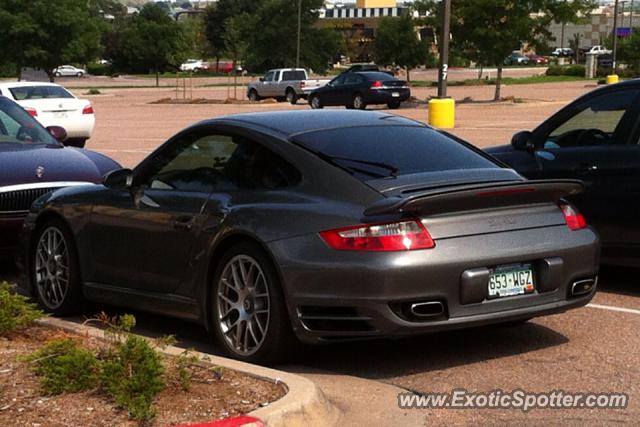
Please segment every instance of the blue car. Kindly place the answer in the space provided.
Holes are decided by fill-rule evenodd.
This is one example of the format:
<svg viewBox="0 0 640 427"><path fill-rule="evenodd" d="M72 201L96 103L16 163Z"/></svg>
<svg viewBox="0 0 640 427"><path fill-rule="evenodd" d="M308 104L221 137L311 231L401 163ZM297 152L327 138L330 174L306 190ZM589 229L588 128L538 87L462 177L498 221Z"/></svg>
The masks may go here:
<svg viewBox="0 0 640 427"><path fill-rule="evenodd" d="M20 106L8 98L0 96L0 258L11 257L16 247L23 221L33 201L39 197L51 191L62 187L100 183L104 174L120 167L118 163L107 157L92 151L64 146L60 141L66 139L66 131L62 128L54 126L45 129Z"/></svg>

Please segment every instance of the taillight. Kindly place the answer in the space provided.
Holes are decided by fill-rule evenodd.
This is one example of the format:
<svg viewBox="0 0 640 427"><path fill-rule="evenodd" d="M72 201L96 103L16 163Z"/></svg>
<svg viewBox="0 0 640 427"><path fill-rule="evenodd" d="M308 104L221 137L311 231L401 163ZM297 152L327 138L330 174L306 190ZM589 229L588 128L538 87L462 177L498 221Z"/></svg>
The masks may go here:
<svg viewBox="0 0 640 427"><path fill-rule="evenodd" d="M375 81L371 86L371 88L382 88L383 86L383 85L382 81Z"/></svg>
<svg viewBox="0 0 640 427"><path fill-rule="evenodd" d="M578 230L586 228L588 224L587 223L583 215L579 212L572 205L568 204L561 204L560 207L562 211L566 221L568 227L572 230Z"/></svg>
<svg viewBox="0 0 640 427"><path fill-rule="evenodd" d="M88 105L83 108L82 114L94 114L94 109L93 111L92 105Z"/></svg>
<svg viewBox="0 0 640 427"><path fill-rule="evenodd" d="M306 83L303 81L300 82L300 87L303 88L305 87Z"/></svg>
<svg viewBox="0 0 640 427"><path fill-rule="evenodd" d="M37 117L37 113L36 109L28 107L24 107L25 111L31 116L33 117Z"/></svg>
<svg viewBox="0 0 640 427"><path fill-rule="evenodd" d="M320 232L321 237L331 248L339 250L370 251L403 251L434 248L435 244L431 236L421 222L417 220L407 220L398 222L368 225L362 225Z"/></svg>

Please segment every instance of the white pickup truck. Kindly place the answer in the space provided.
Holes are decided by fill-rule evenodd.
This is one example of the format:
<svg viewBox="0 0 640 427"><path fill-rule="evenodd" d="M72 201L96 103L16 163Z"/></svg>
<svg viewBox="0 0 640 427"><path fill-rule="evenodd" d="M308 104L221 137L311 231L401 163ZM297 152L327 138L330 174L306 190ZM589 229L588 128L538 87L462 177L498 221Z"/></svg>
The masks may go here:
<svg viewBox="0 0 640 427"><path fill-rule="evenodd" d="M306 70L301 68L288 68L286 69L276 69L270 70L262 77L257 81L249 83L247 91L248 100L257 101L264 98L274 98L279 101L286 101L296 105L298 98L306 99L310 92L325 85L331 80L308 79L308 75Z"/></svg>

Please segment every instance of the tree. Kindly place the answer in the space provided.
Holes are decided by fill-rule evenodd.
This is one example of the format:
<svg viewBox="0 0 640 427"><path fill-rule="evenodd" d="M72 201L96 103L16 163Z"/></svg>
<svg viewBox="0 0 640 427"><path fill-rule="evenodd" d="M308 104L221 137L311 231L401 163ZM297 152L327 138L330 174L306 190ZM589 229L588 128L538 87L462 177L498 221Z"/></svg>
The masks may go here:
<svg viewBox="0 0 640 427"><path fill-rule="evenodd" d="M224 40L227 51L227 55L232 59L232 65L234 77L234 99L237 99L237 67L238 63L246 54L247 45L242 36L241 29L241 24L238 17L232 17L227 19L225 27Z"/></svg>
<svg viewBox="0 0 640 427"><path fill-rule="evenodd" d="M534 47L543 40L551 38L548 28L560 8L566 7L564 0L453 0L452 7L453 14L452 25L452 32L454 40L471 56L475 57L480 64L496 66L498 70L494 100L499 100L501 96L501 84L504 58L514 50L520 49L524 43ZM590 10L591 6L591 1L576 0L566 4L571 6L576 14Z"/></svg>
<svg viewBox="0 0 640 427"><path fill-rule="evenodd" d="M159 86L159 73L176 68L185 59L189 47L182 26L167 15L163 8L150 2L142 8L139 14L119 20L110 33L105 38L106 48L105 57L111 61L115 69L141 73L154 72L156 76L156 86Z"/></svg>
<svg viewBox="0 0 640 427"><path fill-rule="evenodd" d="M549 3L549 10L555 21L561 24L561 35L559 47L565 47L565 28L567 23L577 23L584 21L585 15L583 12L591 11L597 7L597 2L594 0L574 0L570 1L566 0L560 0Z"/></svg>
<svg viewBox="0 0 640 427"><path fill-rule="evenodd" d="M409 70L419 65L426 64L428 57L428 46L419 39L415 29L413 18L408 14L401 17L385 17L381 21L376 34L374 50L377 63L384 66L395 65L406 69L407 75L407 80L410 81L410 77Z"/></svg>
<svg viewBox="0 0 640 427"><path fill-rule="evenodd" d="M236 17L246 13L251 13L260 5L262 0L219 0L205 9L204 20L204 32L212 51L217 63L227 49L225 38L226 26L229 18ZM235 25L240 26L239 21Z"/></svg>
<svg viewBox="0 0 640 427"><path fill-rule="evenodd" d="M31 0L27 2L20 0L0 0L0 46L3 46L2 59L15 65L18 70L27 67L39 68L45 71L53 82L53 69L64 63L84 63L96 57L100 50L100 25L98 20L92 16L88 2L84 0L57 0L53 2L46 0Z"/></svg>

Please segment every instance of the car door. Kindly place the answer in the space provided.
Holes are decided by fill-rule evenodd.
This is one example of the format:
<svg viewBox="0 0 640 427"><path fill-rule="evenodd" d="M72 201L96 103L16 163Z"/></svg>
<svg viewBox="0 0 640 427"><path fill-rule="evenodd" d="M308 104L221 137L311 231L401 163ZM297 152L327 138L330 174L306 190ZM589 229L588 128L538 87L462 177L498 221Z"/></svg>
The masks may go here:
<svg viewBox="0 0 640 427"><path fill-rule="evenodd" d="M352 105L354 96L358 92L362 90L362 86L364 82L364 77L356 73L350 73L346 75L342 91L339 94L339 100L341 105Z"/></svg>
<svg viewBox="0 0 640 427"><path fill-rule="evenodd" d="M535 131L533 137L537 148L534 154L538 168L537 178L570 178L582 180L585 184L585 192L572 199L589 221L600 232L604 249L619 250L640 245L640 229L637 219L640 215L640 152L638 122L640 111L638 99L640 90L623 86L617 89L588 98L584 101L567 107L558 117Z"/></svg>
<svg viewBox="0 0 640 427"><path fill-rule="evenodd" d="M220 171L234 146L231 137L212 130L199 128L179 135L143 163L134 171L134 185L130 190L106 190L106 196L93 209L90 226L92 267L89 281L138 290L160 293L171 293L177 289L187 271L194 243L198 238L206 220L207 227L216 226L211 221L220 221L223 215L216 215L215 209L223 206L210 196L218 184Z"/></svg>
<svg viewBox="0 0 640 427"><path fill-rule="evenodd" d="M341 93L344 88L344 83L347 75L351 73L345 73L338 76L322 88L320 89L321 99L322 105L326 106L343 105L341 98L343 97Z"/></svg>
<svg viewBox="0 0 640 427"><path fill-rule="evenodd" d="M269 71L265 76L264 80L263 91L264 92L259 95L267 97L272 97L276 95L277 87L277 83L279 76L279 71Z"/></svg>

